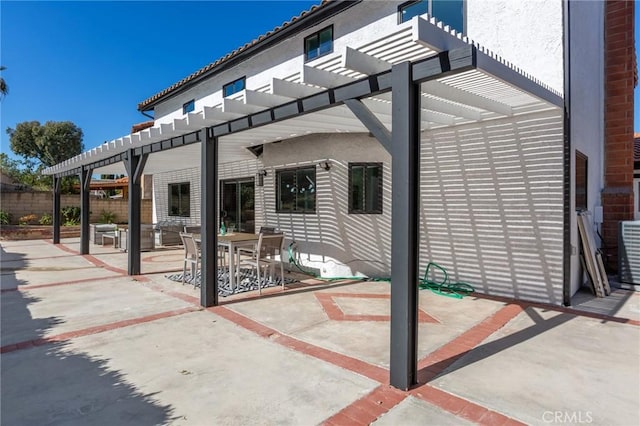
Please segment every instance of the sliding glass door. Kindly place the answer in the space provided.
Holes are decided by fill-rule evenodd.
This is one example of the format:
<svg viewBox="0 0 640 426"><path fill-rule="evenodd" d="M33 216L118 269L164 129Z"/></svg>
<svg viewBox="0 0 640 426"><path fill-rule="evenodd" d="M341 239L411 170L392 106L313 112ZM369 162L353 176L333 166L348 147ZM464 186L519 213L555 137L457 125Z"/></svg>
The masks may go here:
<svg viewBox="0 0 640 426"><path fill-rule="evenodd" d="M242 232L255 233L255 186L253 178L245 178L243 179L225 180L221 182L221 216L227 229L233 228L238 232Z"/></svg>

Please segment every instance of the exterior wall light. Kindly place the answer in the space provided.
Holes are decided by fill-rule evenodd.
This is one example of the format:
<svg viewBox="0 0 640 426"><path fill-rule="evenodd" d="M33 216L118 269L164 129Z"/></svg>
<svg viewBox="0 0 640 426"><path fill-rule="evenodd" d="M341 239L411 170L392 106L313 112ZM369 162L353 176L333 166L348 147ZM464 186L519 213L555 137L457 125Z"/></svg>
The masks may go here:
<svg viewBox="0 0 640 426"><path fill-rule="evenodd" d="M261 187L265 186L264 185L264 178L267 174L267 171L264 169L256 173L256 186Z"/></svg>
<svg viewBox="0 0 640 426"><path fill-rule="evenodd" d="M329 160L326 160L320 163L319 164L320 167L327 171L331 169L331 164Z"/></svg>

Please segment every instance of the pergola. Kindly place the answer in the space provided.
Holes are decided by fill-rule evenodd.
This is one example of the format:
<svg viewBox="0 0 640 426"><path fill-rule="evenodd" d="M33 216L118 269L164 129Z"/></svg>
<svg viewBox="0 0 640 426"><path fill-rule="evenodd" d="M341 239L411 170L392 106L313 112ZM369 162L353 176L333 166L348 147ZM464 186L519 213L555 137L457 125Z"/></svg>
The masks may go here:
<svg viewBox="0 0 640 426"><path fill-rule="evenodd" d="M126 172L129 177L129 211L128 274L140 274L140 180L143 173L153 173L195 166L198 158L201 169L201 198L202 270L200 303L206 307L218 305L217 258L216 254L218 214L216 208L219 163L255 158L248 148L309 133L366 132L372 133L392 157L392 219L390 384L405 390L417 381L417 355L419 238L420 135L422 131L564 108L564 101L560 95L462 37L453 34L429 21L417 18L404 30L359 49L348 49L338 59L332 58L315 67L305 66L300 82L273 78L270 92L245 90L240 99L225 99L222 105L203 109L179 119L110 142L47 170L54 178L54 243L60 242L60 177L79 174L82 185L81 208L81 254L89 253L89 180L94 171ZM565 250L568 243L568 217L565 213Z"/></svg>

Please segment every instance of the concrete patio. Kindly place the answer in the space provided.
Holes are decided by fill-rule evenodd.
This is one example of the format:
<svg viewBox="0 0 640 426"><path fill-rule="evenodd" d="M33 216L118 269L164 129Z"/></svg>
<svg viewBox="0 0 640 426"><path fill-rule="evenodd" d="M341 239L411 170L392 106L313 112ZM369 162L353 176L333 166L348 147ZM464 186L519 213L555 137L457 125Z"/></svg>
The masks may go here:
<svg viewBox="0 0 640 426"><path fill-rule="evenodd" d="M389 282L325 282L298 275L300 283L268 289L260 297L255 291L220 299L223 305L205 310L199 306L199 290L166 279L164 275L181 269L182 249L168 249L142 253L142 276L126 276L126 254L110 247L91 246L91 255L78 255L79 239L65 239L58 247L45 240L2 241L1 422L7 425L194 425L227 424L355 425L567 424L640 425L640 293L618 289L609 298L596 300L587 293L578 294L571 309L475 295L459 300L420 291L419 384L406 393L388 386L389 340Z"/></svg>

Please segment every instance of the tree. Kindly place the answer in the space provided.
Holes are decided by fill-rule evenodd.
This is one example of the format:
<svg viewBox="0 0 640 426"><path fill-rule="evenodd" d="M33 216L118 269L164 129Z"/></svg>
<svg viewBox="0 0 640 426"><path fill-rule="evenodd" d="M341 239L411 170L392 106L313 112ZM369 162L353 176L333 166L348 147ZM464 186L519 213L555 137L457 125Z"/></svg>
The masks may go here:
<svg viewBox="0 0 640 426"><path fill-rule="evenodd" d="M1 99L6 95L8 94L8 86L5 81L4 78L0 77L0 99ZM0 66L0 71L2 71L6 69L6 67L2 66Z"/></svg>
<svg viewBox="0 0 640 426"><path fill-rule="evenodd" d="M83 131L73 123L68 121L62 122L49 121L42 125L37 121L19 123L15 129L7 128L7 132L10 137L10 148L16 154L23 157L27 160L36 160L35 168L39 169L52 166L81 153L84 148L82 141Z"/></svg>
<svg viewBox="0 0 640 426"><path fill-rule="evenodd" d="M0 168L3 173L10 177L16 182L23 185L25 188L46 189L50 187L52 179L48 176L44 176L34 169L33 164L33 160L25 160L21 161L12 159L5 153L0 153Z"/></svg>

